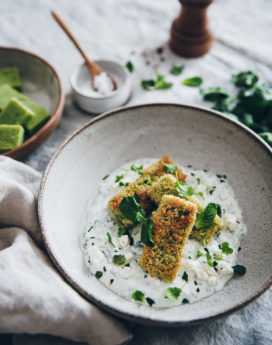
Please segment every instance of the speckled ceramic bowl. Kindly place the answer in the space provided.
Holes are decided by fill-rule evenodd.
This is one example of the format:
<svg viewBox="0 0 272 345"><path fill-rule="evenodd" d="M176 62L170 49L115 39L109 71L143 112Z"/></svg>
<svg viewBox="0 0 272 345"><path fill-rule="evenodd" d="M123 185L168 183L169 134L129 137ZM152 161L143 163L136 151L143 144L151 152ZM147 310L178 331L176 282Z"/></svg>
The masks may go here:
<svg viewBox="0 0 272 345"><path fill-rule="evenodd" d="M85 297L113 314L138 322L160 325L186 325L225 315L238 309L247 304L263 293L272 283L272 260L271 250L272 240L272 220L271 216L272 192L272 153L267 144L244 126L224 116L212 111L196 107L177 104L149 104L118 109L100 116L86 125L66 141L50 162L42 180L39 197L39 217L45 244L54 263L67 281ZM130 160L146 157L160 157L164 154L169 155L175 161L185 166L189 164L198 169L207 169L217 173L224 173L233 187L242 209L249 234L242 240L242 249L239 255L239 263L247 267L247 272L244 276L231 279L222 290L209 297L194 303L165 309L143 308L132 301L128 301L118 296L89 274L84 264L79 242L85 218L87 204L102 177Z"/></svg>
<svg viewBox="0 0 272 345"><path fill-rule="evenodd" d="M21 145L10 151L3 154L5 155L17 159L23 158L32 152L44 142L54 130L60 120L64 106L64 95L59 77L54 68L45 60L31 53L20 49L14 48L0 47L0 69L10 66L18 66L23 86L23 93L43 107L53 115L51 117L41 129L28 139Z"/></svg>

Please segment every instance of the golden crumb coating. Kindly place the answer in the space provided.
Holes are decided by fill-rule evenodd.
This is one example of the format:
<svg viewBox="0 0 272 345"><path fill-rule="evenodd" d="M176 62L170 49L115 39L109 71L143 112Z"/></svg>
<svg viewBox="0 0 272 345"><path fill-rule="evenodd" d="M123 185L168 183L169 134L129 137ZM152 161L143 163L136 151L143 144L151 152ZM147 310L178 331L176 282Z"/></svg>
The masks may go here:
<svg viewBox="0 0 272 345"><path fill-rule="evenodd" d="M172 282L176 277L180 264L181 257L183 256L182 251L185 244L195 222L197 209L196 205L184 199L175 196L165 195L162 198L157 211L153 212L152 218L153 222L152 237L155 244L153 247L145 246L140 261L140 265L144 271L150 272L151 277L157 277L166 282Z"/></svg>
<svg viewBox="0 0 272 345"><path fill-rule="evenodd" d="M148 212L153 209L153 203L148 194L148 192L152 184L158 180L162 176L166 174L164 164L175 164L168 156L163 156L159 161L155 162L150 166L145 169L143 174L133 182L131 183L125 188L120 192L114 196L109 200L108 205L109 209L114 213L118 220L122 223L125 228L129 228L133 226L133 222L130 220L123 217L120 211L119 206L124 197L132 196L136 193L138 194L141 200L139 203L144 210ZM181 169L178 169L178 176L179 180L183 182L186 178L186 176Z"/></svg>
<svg viewBox="0 0 272 345"><path fill-rule="evenodd" d="M175 189L176 179L173 175L169 174L163 175L165 176L160 177L158 181L154 183L153 183L148 192L149 197L150 197L153 202L158 205L164 195L171 195L178 196L178 191Z"/></svg>

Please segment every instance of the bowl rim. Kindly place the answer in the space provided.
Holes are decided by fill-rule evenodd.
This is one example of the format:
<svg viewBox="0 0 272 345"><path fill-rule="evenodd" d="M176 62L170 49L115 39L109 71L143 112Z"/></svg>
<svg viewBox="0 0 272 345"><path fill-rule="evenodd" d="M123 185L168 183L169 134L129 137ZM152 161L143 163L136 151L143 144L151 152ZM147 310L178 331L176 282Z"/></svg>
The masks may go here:
<svg viewBox="0 0 272 345"><path fill-rule="evenodd" d="M0 46L0 51L13 51L28 55L35 58L39 60L50 68L56 78L59 90L59 97L57 105L55 110L48 121L32 136L20 145L12 150L6 152L1 155L6 156L16 159L22 157L22 158L32 151L30 148L32 144L36 142L41 136L45 135L49 128L52 126L54 131L54 129L60 120L64 107L64 102L65 98L63 89L60 78L54 67L47 61L43 58L33 53L26 50L14 47L10 47ZM42 144L43 140L39 145L35 147L35 149ZM27 151L26 155L23 151ZM47 138L51 133L45 137Z"/></svg>
<svg viewBox="0 0 272 345"><path fill-rule="evenodd" d="M171 327L190 326L199 324L205 321L211 321L231 314L246 306L260 296L272 286L272 276L254 293L244 300L234 306L216 314L206 317L198 318L187 321L179 321L155 320L145 316L136 316L128 311L124 312L105 304L100 300L98 300L77 284L65 271L54 255L50 248L50 244L47 239L46 235L46 231L43 219L43 196L46 184L47 178L54 163L65 147L78 135L83 131L97 122L126 111L147 107L168 106L177 107L181 109L187 108L187 109L203 111L209 115L216 117L218 116L225 121L233 123L237 127L245 132L249 136L253 137L254 140L261 145L263 149L269 153L272 159L272 148L260 137L253 131L246 126L231 118L224 114L204 107L179 103L165 102L154 102L122 107L106 112L84 124L81 128L74 132L58 149L51 159L42 177L38 193L38 217L43 241L46 249L52 262L59 272L64 278L83 298L110 313L121 318L141 324L163 327Z"/></svg>
<svg viewBox="0 0 272 345"><path fill-rule="evenodd" d="M103 96L105 95L98 95L97 97L91 96L89 96L81 92L74 81L75 81L75 74L79 72L82 67L86 65L86 62L84 62L79 65L71 72L70 77L70 84L73 92L77 95L88 100L93 101L101 101L105 100L112 99L118 96L123 89L128 86L129 79L129 75L126 69L123 65L118 62L114 60L104 59L97 59L93 61L99 65L100 62L108 62L116 65L120 68L121 68L125 75L125 78L121 85L117 89L112 91L109 95Z"/></svg>

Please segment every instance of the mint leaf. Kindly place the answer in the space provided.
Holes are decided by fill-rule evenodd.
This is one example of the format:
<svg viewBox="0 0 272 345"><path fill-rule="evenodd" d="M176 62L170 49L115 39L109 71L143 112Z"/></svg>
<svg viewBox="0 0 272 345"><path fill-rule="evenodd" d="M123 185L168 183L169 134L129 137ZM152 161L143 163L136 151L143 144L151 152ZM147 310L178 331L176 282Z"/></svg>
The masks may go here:
<svg viewBox="0 0 272 345"><path fill-rule="evenodd" d="M100 271L96 271L95 276L98 280L99 279L103 276L103 273Z"/></svg>
<svg viewBox="0 0 272 345"><path fill-rule="evenodd" d="M201 88L200 92L202 95L204 100L210 101L217 102L217 103L221 101L229 98L230 96L228 92L219 87L211 87L205 90ZM218 108L217 110L219 110Z"/></svg>
<svg viewBox="0 0 272 345"><path fill-rule="evenodd" d="M246 268L244 266L240 265L236 265L232 267L234 271L234 274L239 275L244 275L246 272Z"/></svg>
<svg viewBox="0 0 272 345"><path fill-rule="evenodd" d="M183 65L177 66L178 65L173 65L170 71L171 74L176 75L176 76L181 74L184 68L184 67Z"/></svg>
<svg viewBox="0 0 272 345"><path fill-rule="evenodd" d="M120 237L126 234L126 229L121 227L118 229L118 237Z"/></svg>
<svg viewBox="0 0 272 345"><path fill-rule="evenodd" d="M195 224L195 228L198 229L206 228L212 225L212 224L217 213L217 205L213 203L209 203L204 210L204 211L199 214L196 220Z"/></svg>
<svg viewBox="0 0 272 345"><path fill-rule="evenodd" d="M156 302L151 298L149 297L146 297L146 300L150 307L151 306Z"/></svg>
<svg viewBox="0 0 272 345"><path fill-rule="evenodd" d="M126 65L125 65L129 72L132 73L134 70L134 66L131 61L127 61Z"/></svg>
<svg viewBox="0 0 272 345"><path fill-rule="evenodd" d="M132 297L135 301L144 302L145 299L144 294L143 292L139 290L135 290L132 294Z"/></svg>
<svg viewBox="0 0 272 345"><path fill-rule="evenodd" d="M146 90L150 90L154 88L155 84L155 81L153 80L142 80L141 84L142 88Z"/></svg>
<svg viewBox="0 0 272 345"><path fill-rule="evenodd" d="M126 261L126 259L124 255L114 255L112 260L115 265L124 265Z"/></svg>
<svg viewBox="0 0 272 345"><path fill-rule="evenodd" d="M241 72L235 75L232 75L232 80L234 84L238 87L244 87L248 88L251 87L256 84L259 78L257 74L250 70L242 72Z"/></svg>
<svg viewBox="0 0 272 345"><path fill-rule="evenodd" d="M174 287L170 287L166 290L165 294L165 298L167 298L171 300L177 300L180 296L182 290L180 289L182 288Z"/></svg>
<svg viewBox="0 0 272 345"><path fill-rule="evenodd" d="M229 243L227 242L223 242L220 246L220 248L224 254L229 255L233 253L233 249L229 247Z"/></svg>
<svg viewBox="0 0 272 345"><path fill-rule="evenodd" d="M106 234L108 238L110 244L115 248L115 246L113 242L112 243L112 239L111 236L109 232L106 233L108 234Z"/></svg>
<svg viewBox="0 0 272 345"><path fill-rule="evenodd" d="M201 85L203 81L202 78L197 76L197 77L188 78L183 81L183 84L187 86L193 87L197 87Z"/></svg>
<svg viewBox="0 0 272 345"><path fill-rule="evenodd" d="M129 168L133 171L136 172L141 175L144 173L143 168L143 164L138 167L137 168L134 164Z"/></svg>
<svg viewBox="0 0 272 345"><path fill-rule="evenodd" d="M165 81L165 76L161 75L162 74L157 74L157 78L155 82L155 89L168 89L172 87L173 85L174 84Z"/></svg>
<svg viewBox="0 0 272 345"><path fill-rule="evenodd" d="M175 165L164 163L164 169L166 173L172 174L176 173L178 169L176 165Z"/></svg>
<svg viewBox="0 0 272 345"><path fill-rule="evenodd" d="M145 212L135 199L139 200L139 197L136 195L133 196L135 197L127 197L123 198L121 202L119 207L121 212L122 216L133 221L136 224L141 223L139 214L140 212L142 216L145 217Z"/></svg>
<svg viewBox="0 0 272 345"><path fill-rule="evenodd" d="M115 183L117 183L124 178L124 174L120 175L117 175L115 181Z"/></svg>
<svg viewBox="0 0 272 345"><path fill-rule="evenodd" d="M148 246L153 247L155 244L152 239L152 232L153 222L150 218L143 223L141 231L141 241Z"/></svg>

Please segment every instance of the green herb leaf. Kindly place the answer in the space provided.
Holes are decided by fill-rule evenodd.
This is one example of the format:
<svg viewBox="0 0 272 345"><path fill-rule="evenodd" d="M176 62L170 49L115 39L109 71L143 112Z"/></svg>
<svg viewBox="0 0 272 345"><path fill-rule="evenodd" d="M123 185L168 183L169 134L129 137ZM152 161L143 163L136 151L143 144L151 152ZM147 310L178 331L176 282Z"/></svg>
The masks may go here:
<svg viewBox="0 0 272 345"><path fill-rule="evenodd" d="M125 197L121 202L119 207L123 217L124 217L133 221L135 224L140 223L140 222L141 216L140 218L139 213L144 217L146 216L145 212L135 199L139 200L137 195L134 195L134 197Z"/></svg>
<svg viewBox="0 0 272 345"><path fill-rule="evenodd" d="M182 279L186 281L187 283L188 279L188 275L186 271L185 270L182 276Z"/></svg>
<svg viewBox="0 0 272 345"><path fill-rule="evenodd" d="M141 175L144 173L143 168L143 164L138 167L134 166L136 165L134 164L129 168L133 171L136 172Z"/></svg>
<svg viewBox="0 0 272 345"><path fill-rule="evenodd" d="M264 133L259 133L259 134L268 144L272 146L272 132L262 132Z"/></svg>
<svg viewBox="0 0 272 345"><path fill-rule="evenodd" d="M251 87L256 84L259 78L257 74L250 70L249 71L241 72L235 75L232 75L232 80L234 84L238 87L244 87L248 88Z"/></svg>
<svg viewBox="0 0 272 345"><path fill-rule="evenodd" d="M229 243L227 242L223 242L220 246L220 248L224 254L229 255L233 253L233 249L229 247Z"/></svg>
<svg viewBox="0 0 272 345"><path fill-rule="evenodd" d="M120 254L121 255L114 255L112 260L115 265L124 265L126 261L126 260L125 256Z"/></svg>
<svg viewBox="0 0 272 345"><path fill-rule="evenodd" d="M198 229L206 228L212 225L212 224L217 213L217 205L213 203L209 203L204 210L204 211L199 214L196 220L195 224L195 228Z"/></svg>
<svg viewBox="0 0 272 345"><path fill-rule="evenodd" d="M126 234L126 229L122 227L119 227L118 232L118 237L120 237Z"/></svg>
<svg viewBox="0 0 272 345"><path fill-rule="evenodd" d="M124 178L124 174L120 174L122 175L117 175L115 181L115 183L117 183Z"/></svg>
<svg viewBox="0 0 272 345"><path fill-rule="evenodd" d="M185 298L182 300L182 304L186 304L190 303L188 299Z"/></svg>
<svg viewBox="0 0 272 345"><path fill-rule="evenodd" d="M244 266L240 265L236 265L232 267L234 271L234 274L239 275L244 275L246 272L246 268Z"/></svg>
<svg viewBox="0 0 272 345"><path fill-rule="evenodd" d="M201 85L203 81L202 78L197 76L197 77L188 78L183 81L183 84L187 86L193 87L197 87Z"/></svg>
<svg viewBox="0 0 272 345"><path fill-rule="evenodd" d="M178 169L176 165L175 165L164 163L164 168L165 172L170 174L174 174L176 173Z"/></svg>
<svg viewBox="0 0 272 345"><path fill-rule="evenodd" d="M109 174L105 175L102 179L102 180L106 180L109 176Z"/></svg>
<svg viewBox="0 0 272 345"><path fill-rule="evenodd" d="M204 256L204 254L199 250L197 250L196 258L198 258L202 256Z"/></svg>
<svg viewBox="0 0 272 345"><path fill-rule="evenodd" d="M201 181L200 178L197 178L197 184L199 185Z"/></svg>
<svg viewBox="0 0 272 345"><path fill-rule="evenodd" d="M194 194L194 190L193 187L186 185L185 184L181 182L177 179L174 187L178 193L179 196L183 198L183 197L190 196Z"/></svg>
<svg viewBox="0 0 272 345"><path fill-rule="evenodd" d="M211 87L207 89L201 89L200 92L202 95L204 100L216 102L219 102L226 99L230 98L230 96L228 92L219 87Z"/></svg>
<svg viewBox="0 0 272 345"><path fill-rule="evenodd" d="M134 66L131 61L127 61L126 65L125 65L129 72L132 73L134 70Z"/></svg>
<svg viewBox="0 0 272 345"><path fill-rule="evenodd" d="M173 65L170 71L171 74L176 75L176 76L181 74L184 68L184 67L183 65L177 66L178 65Z"/></svg>
<svg viewBox="0 0 272 345"><path fill-rule="evenodd" d="M96 271L95 276L98 280L99 279L103 276L103 273L100 271Z"/></svg>
<svg viewBox="0 0 272 345"><path fill-rule="evenodd" d="M210 254L208 249L206 248L203 249L206 251L205 257L206 255L207 262L209 266L214 267L212 260L211 261L212 258Z"/></svg>
<svg viewBox="0 0 272 345"><path fill-rule="evenodd" d="M143 89L147 90L151 90L153 89L155 85L155 81L153 80L142 80L141 85Z"/></svg>
<svg viewBox="0 0 272 345"><path fill-rule="evenodd" d="M143 302L145 301L144 293L143 292L139 290L135 290L132 294L132 298L136 301Z"/></svg>
<svg viewBox="0 0 272 345"><path fill-rule="evenodd" d="M171 300L177 300L180 296L182 289L177 287L170 287L166 290L165 294L165 298L167 298Z"/></svg>
<svg viewBox="0 0 272 345"><path fill-rule="evenodd" d="M172 87L173 85L173 83L167 82L165 80L165 76L161 75L162 74L157 74L157 78L155 82L155 89L168 89Z"/></svg>
<svg viewBox="0 0 272 345"><path fill-rule="evenodd" d="M115 246L113 242L112 243L112 239L111 236L109 232L106 233L108 234L106 234L108 238L110 244L115 248Z"/></svg>
<svg viewBox="0 0 272 345"><path fill-rule="evenodd" d="M145 244L150 247L153 247L155 244L152 239L152 233L153 221L150 219L149 219L143 223L141 231L141 241Z"/></svg>
<svg viewBox="0 0 272 345"><path fill-rule="evenodd" d="M222 212L221 207L219 204L215 204L217 205L217 214L220 218L222 216Z"/></svg>
<svg viewBox="0 0 272 345"><path fill-rule="evenodd" d="M150 307L151 306L156 302L151 298L149 297L146 297L146 300Z"/></svg>

